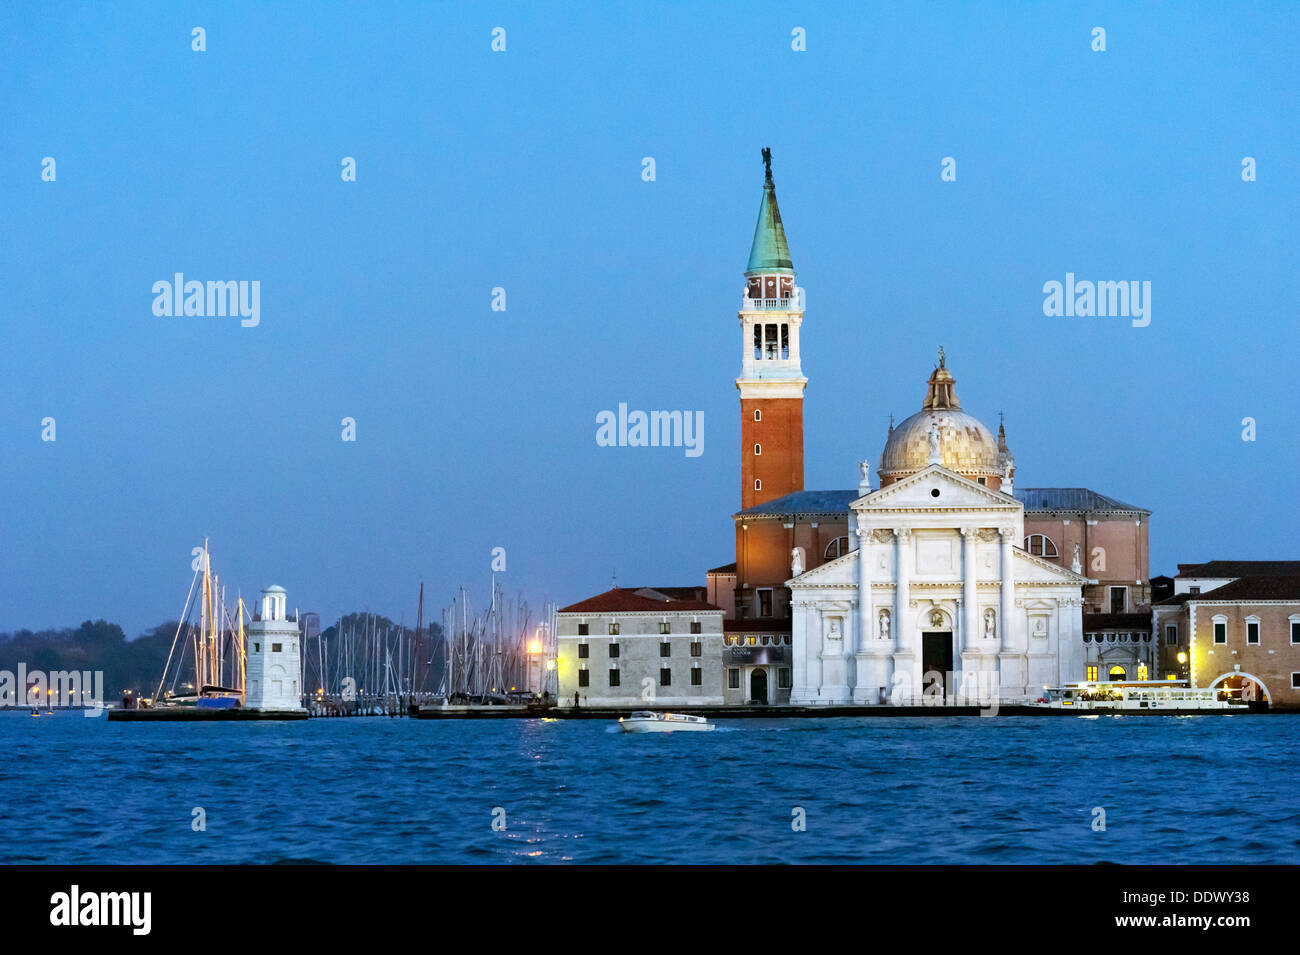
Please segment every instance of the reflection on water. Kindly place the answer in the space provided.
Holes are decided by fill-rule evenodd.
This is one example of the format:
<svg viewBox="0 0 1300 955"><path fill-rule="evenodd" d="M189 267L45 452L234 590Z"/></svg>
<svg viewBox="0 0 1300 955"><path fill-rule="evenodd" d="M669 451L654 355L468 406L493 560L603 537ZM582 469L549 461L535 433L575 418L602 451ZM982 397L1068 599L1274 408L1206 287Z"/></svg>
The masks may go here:
<svg viewBox="0 0 1300 955"><path fill-rule="evenodd" d="M501 862L872 863L1300 863L1294 754L1300 741L1300 719L1282 716L772 720L722 720L715 734L622 734L610 723L590 720L500 721L320 720L289 724L112 724L67 713L41 721L6 713L0 720L0 830L0 862L327 863ZM191 830L196 806L206 813L206 831ZM1106 832L1092 831L1096 807L1105 809ZM791 820L805 816L807 831L795 831Z"/></svg>

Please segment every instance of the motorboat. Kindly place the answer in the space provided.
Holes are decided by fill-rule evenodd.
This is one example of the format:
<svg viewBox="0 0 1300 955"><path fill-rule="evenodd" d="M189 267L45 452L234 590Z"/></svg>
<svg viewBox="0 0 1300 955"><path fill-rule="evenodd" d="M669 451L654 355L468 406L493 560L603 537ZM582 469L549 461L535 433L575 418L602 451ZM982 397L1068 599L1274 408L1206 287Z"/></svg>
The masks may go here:
<svg viewBox="0 0 1300 955"><path fill-rule="evenodd" d="M1202 711L1246 710L1246 704L1220 689L1191 687L1187 681L1098 681L1067 684L1059 687L1045 687L1043 696L1037 701L1037 705L1050 708L1084 711L1121 712Z"/></svg>
<svg viewBox="0 0 1300 955"><path fill-rule="evenodd" d="M644 733L653 732L668 733L682 731L711 731L717 728L704 717L669 712L637 711L626 717L620 717L618 721L622 731Z"/></svg>

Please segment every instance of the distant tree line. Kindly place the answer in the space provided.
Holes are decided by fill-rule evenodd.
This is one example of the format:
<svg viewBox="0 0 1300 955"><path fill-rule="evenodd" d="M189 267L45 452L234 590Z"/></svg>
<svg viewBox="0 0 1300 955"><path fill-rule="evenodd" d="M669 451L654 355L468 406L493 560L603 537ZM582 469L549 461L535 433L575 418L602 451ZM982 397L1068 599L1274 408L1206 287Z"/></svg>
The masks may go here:
<svg viewBox="0 0 1300 955"><path fill-rule="evenodd" d="M106 703L120 698L128 691L137 696L152 696L158 687L178 625L175 620L160 624L129 640L119 625L102 620L86 620L79 627L0 633L0 669L17 674L18 664L23 662L29 671L103 671ZM372 625L381 635L388 629L390 643L395 649L400 626L384 616L357 612L342 617L343 635L355 634L358 640ZM442 640L440 624L430 623L424 643L435 663L437 675L429 674L435 688L441 673ZM337 622L322 632L323 652L336 659L340 627ZM185 653L183 679L193 679L193 664L186 631L176 653ZM403 641L409 655L414 630L406 628ZM318 653L313 639L303 649L304 657Z"/></svg>

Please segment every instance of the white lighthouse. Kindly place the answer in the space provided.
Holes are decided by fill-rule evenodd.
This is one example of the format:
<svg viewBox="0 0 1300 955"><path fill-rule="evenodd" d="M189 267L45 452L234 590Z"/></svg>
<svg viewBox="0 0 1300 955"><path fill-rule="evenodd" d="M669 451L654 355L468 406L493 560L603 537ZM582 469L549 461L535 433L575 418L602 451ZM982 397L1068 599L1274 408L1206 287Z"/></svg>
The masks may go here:
<svg viewBox="0 0 1300 955"><path fill-rule="evenodd" d="M253 620L248 627L247 640L245 709L266 712L302 711L300 679L301 669L300 636L298 622L287 620L285 589L274 585L262 591L260 619Z"/></svg>

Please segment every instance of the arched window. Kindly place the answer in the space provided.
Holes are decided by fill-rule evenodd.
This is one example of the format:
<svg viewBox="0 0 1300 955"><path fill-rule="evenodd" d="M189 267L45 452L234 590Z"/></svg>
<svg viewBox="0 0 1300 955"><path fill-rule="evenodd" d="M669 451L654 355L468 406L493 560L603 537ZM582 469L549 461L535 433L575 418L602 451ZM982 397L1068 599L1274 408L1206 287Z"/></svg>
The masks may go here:
<svg viewBox="0 0 1300 955"><path fill-rule="evenodd" d="M827 561L849 553L848 536L841 536L831 541L827 546L824 552L824 557Z"/></svg>
<svg viewBox="0 0 1300 955"><path fill-rule="evenodd" d="M755 409L753 419L756 422L760 422L762 419L762 414L761 409Z"/></svg>
<svg viewBox="0 0 1300 955"><path fill-rule="evenodd" d="M762 487L761 483L761 479L754 479L754 491L761 491Z"/></svg>
<svg viewBox="0 0 1300 955"><path fill-rule="evenodd" d="M1044 534L1031 534L1025 538L1024 549L1032 555L1046 557L1058 557L1059 553L1053 541Z"/></svg>
<svg viewBox="0 0 1300 955"><path fill-rule="evenodd" d="M1124 680L1126 677L1126 671L1124 667L1116 665L1109 668L1109 677L1111 681Z"/></svg>
<svg viewBox="0 0 1300 955"><path fill-rule="evenodd" d="M757 456L762 454L761 444L755 442L754 449L754 454Z"/></svg>

